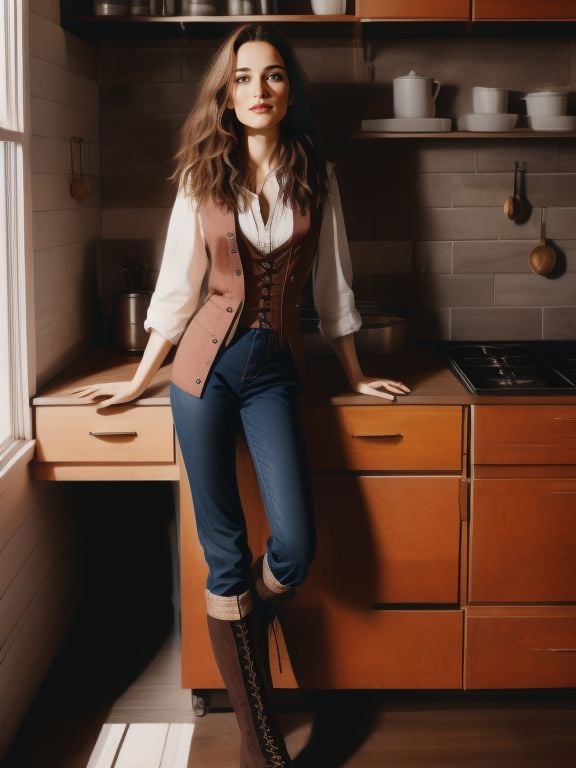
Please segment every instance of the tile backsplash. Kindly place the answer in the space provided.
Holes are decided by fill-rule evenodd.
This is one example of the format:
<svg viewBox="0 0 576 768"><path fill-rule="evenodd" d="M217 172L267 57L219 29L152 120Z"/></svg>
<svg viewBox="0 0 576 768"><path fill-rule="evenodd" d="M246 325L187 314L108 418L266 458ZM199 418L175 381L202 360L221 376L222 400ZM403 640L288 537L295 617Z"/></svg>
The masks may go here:
<svg viewBox="0 0 576 768"><path fill-rule="evenodd" d="M353 262L357 300L375 300L387 311L407 316L416 337L465 339L506 338L572 338L576 332L576 140L572 138L482 139L463 138L375 139L350 138L361 118L392 116L392 78L414 69L443 82L437 106L437 116L452 117L471 111L471 86L488 85L510 88L509 111L523 113L521 95L529 90L555 89L570 90L569 113L576 115L576 39L540 37L390 37L377 40L371 74L358 41L339 36L332 39L291 39L310 80L317 120L329 157L336 161ZM146 286L154 288L174 190L167 181L178 130L194 97L203 67L213 49L209 43L190 39L148 41L105 41L100 44L100 124L102 227L102 278L104 315L109 318L112 292L126 287L123 266L133 260L142 265ZM512 190L515 160L526 161L526 193L533 210L528 221L520 225L506 219L501 206ZM539 240L542 207L547 209L546 235L559 254L559 269L550 277L533 275L527 257Z"/></svg>

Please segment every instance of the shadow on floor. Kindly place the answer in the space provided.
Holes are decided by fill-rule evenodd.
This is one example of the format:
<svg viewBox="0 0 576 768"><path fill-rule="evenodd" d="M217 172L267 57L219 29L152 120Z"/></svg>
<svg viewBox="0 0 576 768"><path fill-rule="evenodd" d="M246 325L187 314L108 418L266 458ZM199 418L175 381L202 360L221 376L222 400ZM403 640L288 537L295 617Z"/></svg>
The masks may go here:
<svg viewBox="0 0 576 768"><path fill-rule="evenodd" d="M173 499L169 483L84 483L78 484L78 512L75 522L76 547L80 596L79 607L68 633L20 727L18 734L1 763L1 768L64 768L87 764L91 749L110 708L144 670L174 629L174 605L170 527L173 517ZM50 726L57 721L59 726L50 734ZM88 750L85 761L77 752Z"/></svg>

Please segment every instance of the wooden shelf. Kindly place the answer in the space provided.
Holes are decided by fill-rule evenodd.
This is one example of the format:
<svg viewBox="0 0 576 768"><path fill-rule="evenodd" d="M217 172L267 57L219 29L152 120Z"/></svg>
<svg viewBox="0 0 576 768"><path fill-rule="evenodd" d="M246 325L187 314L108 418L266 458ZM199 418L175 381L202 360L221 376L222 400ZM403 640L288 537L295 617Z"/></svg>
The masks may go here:
<svg viewBox="0 0 576 768"><path fill-rule="evenodd" d="M356 139L460 139L529 139L552 138L558 139L569 138L576 139L576 131L535 131L528 129L518 129L510 132L447 131L443 132L380 132L356 130L351 134L351 138Z"/></svg>
<svg viewBox="0 0 576 768"><path fill-rule="evenodd" d="M223 15L207 16L192 15L164 16L124 15L99 15L71 16L68 20L72 24L98 23L166 23L170 24L179 23L230 23L261 22L266 23L307 22L353 23L361 20L349 14L339 15L291 15L287 14L281 15L259 15L243 15L227 16Z"/></svg>

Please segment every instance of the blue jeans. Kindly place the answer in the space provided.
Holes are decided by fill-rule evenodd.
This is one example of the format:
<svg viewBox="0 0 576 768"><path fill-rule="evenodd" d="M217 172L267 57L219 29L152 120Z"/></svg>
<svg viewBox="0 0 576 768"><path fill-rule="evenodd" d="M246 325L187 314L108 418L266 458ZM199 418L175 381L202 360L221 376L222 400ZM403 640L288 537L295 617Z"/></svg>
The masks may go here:
<svg viewBox="0 0 576 768"><path fill-rule="evenodd" d="M215 595L226 596L241 594L249 588L252 556L248 546L245 520L238 491L235 456L237 432L243 433L254 465L271 533L267 543L267 559L272 575L284 586L295 586L303 581L314 554L316 545L309 468L297 403L300 384L290 351L277 349L277 332L271 329L239 328L229 346L220 349L202 397L198 398L185 392L173 383L169 387L174 422L190 484L199 538L209 570L206 588Z"/></svg>

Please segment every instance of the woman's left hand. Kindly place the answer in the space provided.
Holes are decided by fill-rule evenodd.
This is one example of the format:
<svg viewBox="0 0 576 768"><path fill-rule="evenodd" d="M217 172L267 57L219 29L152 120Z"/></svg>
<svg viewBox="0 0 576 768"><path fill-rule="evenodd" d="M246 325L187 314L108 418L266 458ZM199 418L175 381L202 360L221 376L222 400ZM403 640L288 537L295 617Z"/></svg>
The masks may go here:
<svg viewBox="0 0 576 768"><path fill-rule="evenodd" d="M379 379L368 377L362 377L353 384L354 391L364 394L375 396L394 401L396 395L400 395L407 394L411 391L403 382L394 380L384 379Z"/></svg>

